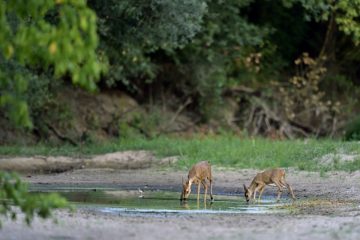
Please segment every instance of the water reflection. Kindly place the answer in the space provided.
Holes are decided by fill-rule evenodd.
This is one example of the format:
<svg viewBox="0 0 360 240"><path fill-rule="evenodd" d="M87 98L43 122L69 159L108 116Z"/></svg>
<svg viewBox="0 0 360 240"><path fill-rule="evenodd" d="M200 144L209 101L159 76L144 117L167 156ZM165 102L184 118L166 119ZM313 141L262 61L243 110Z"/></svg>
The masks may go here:
<svg viewBox="0 0 360 240"><path fill-rule="evenodd" d="M198 210L206 210L208 206L211 210L211 207L214 202L215 201L212 201L208 203L205 200L204 202L200 201L197 200L196 203L196 207L195 209ZM195 208L191 208L188 202L189 201L181 201L180 204L181 207L186 210L195 210L193 209Z"/></svg>

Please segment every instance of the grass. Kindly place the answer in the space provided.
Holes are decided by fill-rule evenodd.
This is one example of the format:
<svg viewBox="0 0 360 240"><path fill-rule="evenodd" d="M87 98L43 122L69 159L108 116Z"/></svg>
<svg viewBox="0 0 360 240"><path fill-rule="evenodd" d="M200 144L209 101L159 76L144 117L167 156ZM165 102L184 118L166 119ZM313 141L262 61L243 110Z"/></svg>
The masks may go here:
<svg viewBox="0 0 360 240"><path fill-rule="evenodd" d="M150 140L141 138L121 140L114 142L109 142L98 145L87 145L76 147L70 146L52 147L44 145L28 146L0 146L0 155L12 156L47 155L61 155L78 157L79 156L99 154L127 150L149 150L154 151L159 157L172 156L176 155L181 157L177 167L188 168L193 164L201 160L209 160L212 164L225 167L246 168L253 168L262 169L270 167L295 167L301 170L321 171L338 170L343 170L352 171L360 169L360 158L350 162L343 163L335 158L334 162L326 165L319 165L316 159L328 154L337 154L338 153L355 155L360 154L360 144L357 142L347 142L336 140L298 140L276 141L264 139L242 139L238 137L230 135L222 135L218 136L196 137L190 139L180 138L161 137Z"/></svg>

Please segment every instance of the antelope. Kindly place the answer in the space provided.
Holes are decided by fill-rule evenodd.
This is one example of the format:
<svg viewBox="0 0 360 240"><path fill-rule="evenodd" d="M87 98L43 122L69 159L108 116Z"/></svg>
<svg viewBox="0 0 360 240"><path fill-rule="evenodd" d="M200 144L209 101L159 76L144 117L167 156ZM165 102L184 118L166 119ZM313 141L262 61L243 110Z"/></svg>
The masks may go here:
<svg viewBox="0 0 360 240"><path fill-rule="evenodd" d="M206 180L208 180L210 184L210 195L211 201L213 201L212 188L212 180L211 165L206 161L203 161L196 163L190 170L188 174L188 178L184 184L184 181L182 180L183 189L181 195L180 200L187 200L187 199L191 192L191 187L193 183L197 184L198 185L197 192L197 201L199 201L200 189L200 184L202 184L205 190L204 197L204 202L206 202L206 199L208 187Z"/></svg>
<svg viewBox="0 0 360 240"><path fill-rule="evenodd" d="M291 187L285 180L285 170L277 168L275 169L270 169L263 172L257 174L252 181L249 187L247 187L244 183L245 197L247 202L253 197L254 200L256 200L256 192L259 192L259 196L258 200L260 201L263 192L266 185L270 185L274 186L275 185L278 189L277 201L279 201L282 192L282 188L287 187L288 191L289 191L293 200L295 200L296 199L294 195L293 191Z"/></svg>

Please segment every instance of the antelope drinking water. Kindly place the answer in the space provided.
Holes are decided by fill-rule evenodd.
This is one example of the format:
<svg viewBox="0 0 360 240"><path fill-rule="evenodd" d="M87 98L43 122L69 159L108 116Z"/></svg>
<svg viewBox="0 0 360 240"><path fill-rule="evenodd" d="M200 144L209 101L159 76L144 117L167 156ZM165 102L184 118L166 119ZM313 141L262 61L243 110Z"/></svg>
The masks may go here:
<svg viewBox="0 0 360 240"><path fill-rule="evenodd" d="M259 192L259 197L258 199L259 201L266 185L274 185L278 188L278 192L277 201L279 201L282 192L282 188L287 187L287 188L290 193L293 200L295 200L295 197L293 191L291 187L285 180L285 171L282 169L275 168L277 169L270 169L263 172L257 174L252 181L249 187L247 187L244 183L245 196L247 203L253 197L254 201L256 198L256 192Z"/></svg>
<svg viewBox="0 0 360 240"><path fill-rule="evenodd" d="M191 185L194 183L198 185L197 198L198 202L199 201L200 189L200 184L202 184L205 190L204 196L204 200L206 203L206 199L208 187L206 180L208 180L210 184L210 196L211 200L213 200L212 189L212 179L211 166L207 161L203 161L194 165L190 170L188 174L188 178L185 183L183 181L183 189L182 191L180 200L187 200L187 199L191 192Z"/></svg>

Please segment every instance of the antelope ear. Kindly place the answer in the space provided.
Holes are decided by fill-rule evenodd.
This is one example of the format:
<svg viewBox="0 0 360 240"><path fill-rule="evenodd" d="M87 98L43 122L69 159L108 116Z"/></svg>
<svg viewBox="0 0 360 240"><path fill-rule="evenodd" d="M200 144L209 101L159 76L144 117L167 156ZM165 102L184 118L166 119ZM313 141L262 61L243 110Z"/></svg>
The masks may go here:
<svg viewBox="0 0 360 240"><path fill-rule="evenodd" d="M243 184L244 189L247 193L248 190L245 184Z"/></svg>

